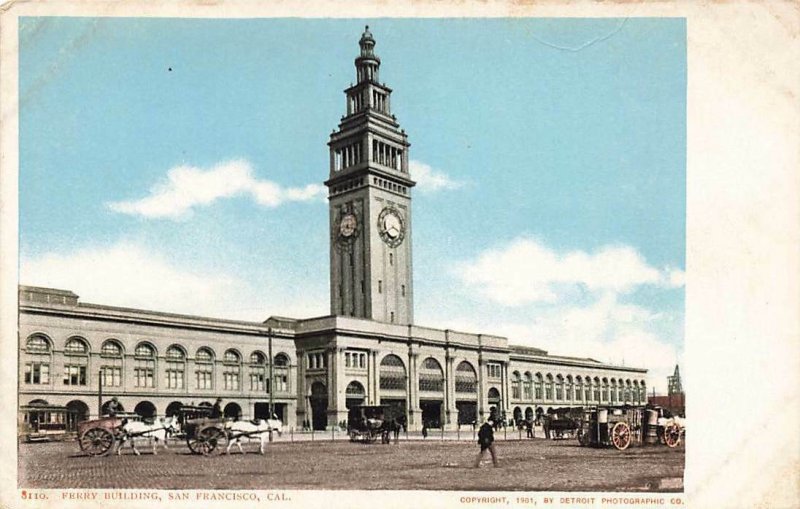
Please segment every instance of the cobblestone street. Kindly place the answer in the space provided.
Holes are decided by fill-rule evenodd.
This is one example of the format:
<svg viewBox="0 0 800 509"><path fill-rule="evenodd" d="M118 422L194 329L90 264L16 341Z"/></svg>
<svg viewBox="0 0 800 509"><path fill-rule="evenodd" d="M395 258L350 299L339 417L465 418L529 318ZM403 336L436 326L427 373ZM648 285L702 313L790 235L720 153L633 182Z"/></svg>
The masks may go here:
<svg viewBox="0 0 800 509"><path fill-rule="evenodd" d="M127 448L122 456L88 457L80 451L76 442L29 444L20 444L19 481L21 488L139 488L162 489L410 489L433 490L626 491L681 491L685 457L684 444L675 449L659 446L632 447L625 451L579 447L576 440L497 440L500 468L492 468L488 453L481 469L470 468L479 449L473 441L430 437L426 440L404 440L392 445L351 443L343 440L290 441L285 435L270 444L264 456L259 455L257 443L244 444L245 454L241 456L234 445L230 456L214 453L208 457L191 455L184 442L172 441L167 452L160 448L155 457L146 441L137 446L143 455L137 457Z"/></svg>

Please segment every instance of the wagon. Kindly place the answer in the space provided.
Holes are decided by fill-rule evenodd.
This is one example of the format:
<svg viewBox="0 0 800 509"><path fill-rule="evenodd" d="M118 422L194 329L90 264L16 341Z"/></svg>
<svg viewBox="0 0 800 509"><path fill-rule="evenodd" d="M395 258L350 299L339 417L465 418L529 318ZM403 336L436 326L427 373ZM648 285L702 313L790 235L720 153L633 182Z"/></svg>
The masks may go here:
<svg viewBox="0 0 800 509"><path fill-rule="evenodd" d="M212 407L203 406L182 406L179 410L177 416L180 423L181 433L192 453L206 455L212 452L226 436L224 428L225 419L221 418L211 418Z"/></svg>
<svg viewBox="0 0 800 509"><path fill-rule="evenodd" d="M553 410L542 416L543 426L545 430L546 438L560 439L569 438L576 436L581 428L584 418L585 410L580 407L575 408L567 407Z"/></svg>
<svg viewBox="0 0 800 509"><path fill-rule="evenodd" d="M107 454L122 434L122 426L130 419L139 419L138 414L123 414L121 413L114 416L107 416L92 420L84 421L77 424L77 439L81 450L86 453L92 456L99 456Z"/></svg>
<svg viewBox="0 0 800 509"><path fill-rule="evenodd" d="M680 426L671 422L659 424L659 409L651 408L619 407L606 407L590 411L578 434L579 443L583 446L606 447L614 447L619 450L624 450L633 445L652 444L663 443L672 449L680 444L681 431Z"/></svg>
<svg viewBox="0 0 800 509"><path fill-rule="evenodd" d="M384 405L371 406L363 405L358 405L350 408L348 415L348 434L352 442L360 441L366 443L374 443L380 435L385 441L388 437L388 429L385 425L385 417L388 406Z"/></svg>

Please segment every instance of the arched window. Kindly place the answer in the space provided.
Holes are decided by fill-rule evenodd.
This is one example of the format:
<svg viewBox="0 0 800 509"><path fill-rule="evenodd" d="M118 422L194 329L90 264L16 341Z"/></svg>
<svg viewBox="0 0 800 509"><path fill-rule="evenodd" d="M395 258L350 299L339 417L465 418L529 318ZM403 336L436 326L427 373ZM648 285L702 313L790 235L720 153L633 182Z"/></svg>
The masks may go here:
<svg viewBox="0 0 800 509"><path fill-rule="evenodd" d="M444 378L443 371L439 362L430 356L423 361L419 371L419 390L425 392L443 392L444 388Z"/></svg>
<svg viewBox="0 0 800 509"><path fill-rule="evenodd" d="M117 340L109 339L104 342L101 346L101 369L102 385L105 387L122 387L122 355L123 349L121 344Z"/></svg>
<svg viewBox="0 0 800 509"><path fill-rule="evenodd" d="M593 381L593 385L594 395L593 397L595 402L600 402L601 389L600 385L601 383L599 377L595 377Z"/></svg>
<svg viewBox="0 0 800 509"><path fill-rule="evenodd" d="M66 357L65 359L63 384L71 386L86 386L88 383L87 371L88 373L88 354L89 350L88 345L84 339L78 337L74 337L67 340L64 351Z"/></svg>
<svg viewBox="0 0 800 509"><path fill-rule="evenodd" d="M283 353L278 353L274 358L273 374L274 378L274 386L276 392L285 392L289 391L289 367L290 361L288 356Z"/></svg>
<svg viewBox="0 0 800 509"><path fill-rule="evenodd" d="M260 392L266 392L266 381L267 377L266 372L266 357L261 351L254 351L250 356L249 372L250 388L251 391Z"/></svg>
<svg viewBox="0 0 800 509"><path fill-rule="evenodd" d="M512 372L511 389L512 399L518 400L521 399L521 374L517 371Z"/></svg>
<svg viewBox="0 0 800 509"><path fill-rule="evenodd" d="M555 392L557 401L564 401L564 377L559 373L556 377L556 388Z"/></svg>
<svg viewBox="0 0 800 509"><path fill-rule="evenodd" d="M566 378L565 393L565 397L566 401L573 401L574 392L573 391L573 379L572 375L567 375Z"/></svg>
<svg viewBox="0 0 800 509"><path fill-rule="evenodd" d="M231 348L225 351L223 358L223 381L224 390L240 390L240 379L241 357L239 353Z"/></svg>
<svg viewBox="0 0 800 509"><path fill-rule="evenodd" d="M553 387L554 383L552 375L548 373L545 378L545 399L549 401L553 399Z"/></svg>
<svg viewBox="0 0 800 509"><path fill-rule="evenodd" d="M639 400L640 404L645 404L647 401L647 394L645 382L646 381L642 380L640 382L639 388L640 396Z"/></svg>
<svg viewBox="0 0 800 509"><path fill-rule="evenodd" d="M633 405L638 404L638 381L634 380L632 383L632 394L631 398Z"/></svg>
<svg viewBox="0 0 800 509"><path fill-rule="evenodd" d="M195 358L195 372L196 388L199 390L213 390L214 368L214 354L208 347L201 347L196 351Z"/></svg>
<svg viewBox="0 0 800 509"><path fill-rule="evenodd" d="M457 365L455 376L455 392L477 394L477 374L472 364L467 361L463 361Z"/></svg>
<svg viewBox="0 0 800 509"><path fill-rule="evenodd" d="M50 385L51 350L50 341L44 335L32 335L26 342L26 352L24 380L26 384L43 385Z"/></svg>
<svg viewBox="0 0 800 509"><path fill-rule="evenodd" d="M575 377L575 401L578 402L584 401L583 386L583 378L579 375Z"/></svg>
<svg viewBox="0 0 800 509"><path fill-rule="evenodd" d="M532 376L530 372L526 372L524 376L523 387L523 399L527 401L532 400L532 389L533 385Z"/></svg>
<svg viewBox="0 0 800 509"><path fill-rule="evenodd" d="M605 403L609 401L609 382L607 378L603 378L602 381L602 399L601 401Z"/></svg>
<svg viewBox="0 0 800 509"><path fill-rule="evenodd" d="M380 369L380 388L386 390L405 390L406 386L406 373L403 361L397 355L389 354L381 360Z"/></svg>
<svg viewBox="0 0 800 509"><path fill-rule="evenodd" d="M584 380L584 399L587 403L592 401L592 382L591 378L587 376Z"/></svg>
<svg viewBox="0 0 800 509"><path fill-rule="evenodd" d="M616 404L617 400L617 390L616 379L611 377L610 382L610 389L609 393L610 397L610 403L612 404Z"/></svg>
<svg viewBox="0 0 800 509"><path fill-rule="evenodd" d="M134 353L134 386L141 388L150 388L154 387L156 354L154 347L148 343L142 342L136 346Z"/></svg>
<svg viewBox="0 0 800 509"><path fill-rule="evenodd" d="M176 345L171 345L166 351L166 359L165 386L170 389L183 389L185 386L185 371L186 355L184 349Z"/></svg>
<svg viewBox="0 0 800 509"><path fill-rule="evenodd" d="M625 381L624 394L624 399L625 403L629 403L631 400L631 381L632 380L628 379Z"/></svg>
<svg viewBox="0 0 800 509"><path fill-rule="evenodd" d="M33 335L27 340L26 345L26 349L27 353L36 354L49 354L51 349L50 348L50 344L47 338L41 335Z"/></svg>
<svg viewBox="0 0 800 509"><path fill-rule="evenodd" d="M534 384L535 392L535 400L543 400L543 391L544 381L543 377L541 373L536 373L535 378Z"/></svg>

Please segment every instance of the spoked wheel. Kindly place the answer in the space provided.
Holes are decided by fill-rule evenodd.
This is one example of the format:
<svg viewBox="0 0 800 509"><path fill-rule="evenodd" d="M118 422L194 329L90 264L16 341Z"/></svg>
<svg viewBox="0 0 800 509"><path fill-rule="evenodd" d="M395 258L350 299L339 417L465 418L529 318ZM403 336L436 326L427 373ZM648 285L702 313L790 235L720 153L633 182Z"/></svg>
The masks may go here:
<svg viewBox="0 0 800 509"><path fill-rule="evenodd" d="M107 454L114 444L115 438L113 434L110 430L103 428L93 428L86 431L79 439L79 445L81 450L92 456L98 456Z"/></svg>
<svg viewBox="0 0 800 509"><path fill-rule="evenodd" d="M187 437L187 444L193 453L198 454L207 455L213 451L217 446L224 434L220 429L214 427L210 427L201 430L194 436Z"/></svg>
<svg viewBox="0 0 800 509"><path fill-rule="evenodd" d="M612 429L611 436L612 444L619 450L624 450L631 444L631 435L630 428L626 422L617 422Z"/></svg>
<svg viewBox="0 0 800 509"><path fill-rule="evenodd" d="M673 424L664 429L664 441L668 447L673 448L677 447L680 442L680 434L681 436L680 428L677 424Z"/></svg>

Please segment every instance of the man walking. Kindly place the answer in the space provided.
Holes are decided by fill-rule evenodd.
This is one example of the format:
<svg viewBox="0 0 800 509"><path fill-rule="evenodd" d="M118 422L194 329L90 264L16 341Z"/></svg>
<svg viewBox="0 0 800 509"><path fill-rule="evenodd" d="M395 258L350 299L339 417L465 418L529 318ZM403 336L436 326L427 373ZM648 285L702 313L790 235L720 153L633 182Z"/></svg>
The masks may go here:
<svg viewBox="0 0 800 509"><path fill-rule="evenodd" d="M478 443L480 446L480 451L476 459L474 467L479 468L482 459L486 450L489 449L494 467L499 467L494 444L494 430L493 432L494 420L490 417L480 428L478 434Z"/></svg>

